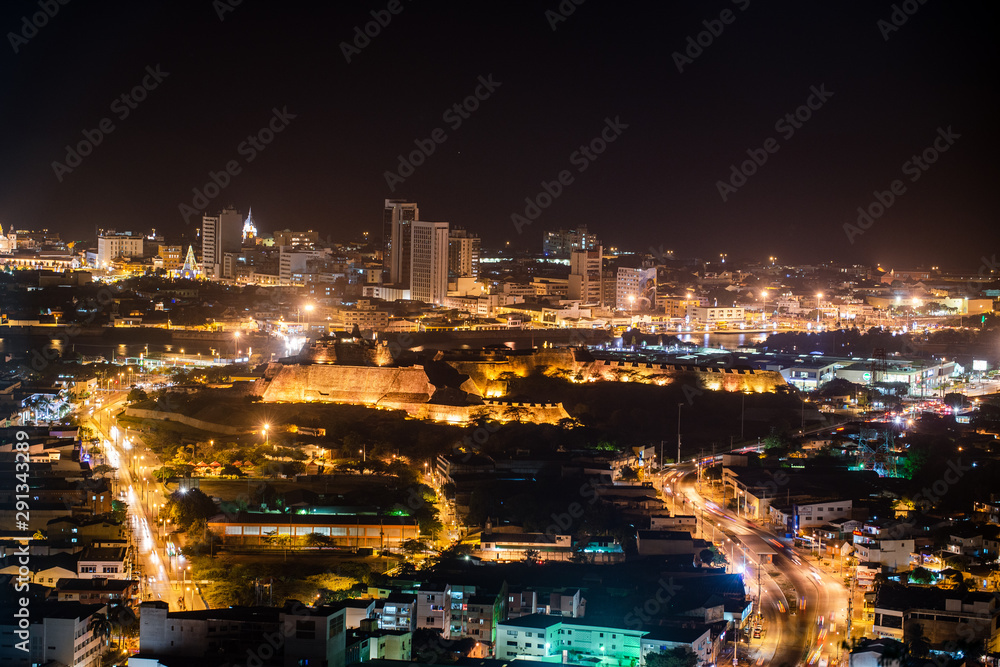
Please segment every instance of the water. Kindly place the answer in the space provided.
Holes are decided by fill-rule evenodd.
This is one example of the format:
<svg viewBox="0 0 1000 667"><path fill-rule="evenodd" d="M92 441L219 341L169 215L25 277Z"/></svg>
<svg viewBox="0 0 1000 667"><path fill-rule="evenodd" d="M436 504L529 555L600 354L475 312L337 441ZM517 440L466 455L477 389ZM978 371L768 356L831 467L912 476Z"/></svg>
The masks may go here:
<svg viewBox="0 0 1000 667"><path fill-rule="evenodd" d="M0 356L9 354L16 358L33 358L35 352L45 355L46 351L53 349L61 355L74 352L89 357L102 357L109 362L116 361L123 362L125 358L137 358L142 355L165 353L199 354L210 357L235 357L236 347L232 341L186 339L170 340L166 332L154 332L149 335L150 342L137 342L136 329L118 334L112 329L107 329L102 336L78 336L70 339L64 335L7 335L0 338ZM248 345L252 347L255 354L264 353L268 356L271 351L283 353L275 344L274 340L261 337L243 338L239 345L240 356L246 356Z"/></svg>
<svg viewBox="0 0 1000 667"><path fill-rule="evenodd" d="M739 347L752 346L761 342L766 339L769 333L721 332L705 332L703 333L683 333L677 335L678 339L684 342L703 347L732 350Z"/></svg>

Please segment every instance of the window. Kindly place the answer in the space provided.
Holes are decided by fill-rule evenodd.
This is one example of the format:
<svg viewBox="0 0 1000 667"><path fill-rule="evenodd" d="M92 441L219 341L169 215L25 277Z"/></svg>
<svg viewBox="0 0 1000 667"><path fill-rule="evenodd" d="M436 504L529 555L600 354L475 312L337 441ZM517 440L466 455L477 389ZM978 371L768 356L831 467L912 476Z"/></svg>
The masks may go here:
<svg viewBox="0 0 1000 667"><path fill-rule="evenodd" d="M507 641L507 646L510 646L517 647L518 645L517 641Z"/></svg>
<svg viewBox="0 0 1000 667"><path fill-rule="evenodd" d="M331 638L343 632L345 623L343 615L339 615L329 620L329 636Z"/></svg>
<svg viewBox="0 0 1000 667"><path fill-rule="evenodd" d="M529 638L532 637L532 633L531 632L527 632L526 631L525 636Z"/></svg>
<svg viewBox="0 0 1000 667"><path fill-rule="evenodd" d="M537 645L536 643L536 647L540 649L544 649L545 647L546 646L542 643L538 643Z"/></svg>
<svg viewBox="0 0 1000 667"><path fill-rule="evenodd" d="M514 636L516 637L518 633L518 631L514 630L507 630L507 635L510 636Z"/></svg>

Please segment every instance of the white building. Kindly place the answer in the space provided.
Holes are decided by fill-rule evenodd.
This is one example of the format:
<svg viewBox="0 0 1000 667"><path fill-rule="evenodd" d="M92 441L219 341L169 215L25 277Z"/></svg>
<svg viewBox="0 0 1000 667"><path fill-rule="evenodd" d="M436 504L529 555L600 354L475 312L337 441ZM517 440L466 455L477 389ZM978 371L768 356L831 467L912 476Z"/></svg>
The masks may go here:
<svg viewBox="0 0 1000 667"><path fill-rule="evenodd" d="M441 304L447 296L448 280L448 258L449 222L437 222L413 221L410 225L411 230L410 287L411 299L429 304Z"/></svg>
<svg viewBox="0 0 1000 667"><path fill-rule="evenodd" d="M98 243L97 262L99 267L103 268L111 264L111 262L120 257L130 258L141 258L143 254L143 237L138 235L134 236L130 233L113 234L103 234L98 237Z"/></svg>
<svg viewBox="0 0 1000 667"><path fill-rule="evenodd" d="M691 323L696 324L709 325L721 323L738 322L744 321L745 317L744 308L735 306L727 307L720 307L712 306L706 307L702 306L688 305L686 316Z"/></svg>
<svg viewBox="0 0 1000 667"><path fill-rule="evenodd" d="M209 279L232 278L231 274L227 276L224 264L224 253L239 253L242 244L244 223L241 213L231 207L223 210L219 215L214 216L204 215L202 221L202 263L203 275Z"/></svg>
<svg viewBox="0 0 1000 667"><path fill-rule="evenodd" d="M281 246L279 250L279 283L283 285L299 285L304 284L304 274L308 273L308 260L319 259L329 256L329 249L309 249L291 246Z"/></svg>
<svg viewBox="0 0 1000 667"><path fill-rule="evenodd" d="M107 612L107 606L102 604L84 604L77 602L50 602L40 605L28 607L27 628L18 627L18 619L13 617L15 607L4 613L4 620L0 622L0 664L29 664L33 665L54 664L71 665L75 667L89 667L100 665L103 645L100 635L90 630L94 614ZM25 630L30 634L23 645L14 630ZM19 649L19 645L28 647L27 653Z"/></svg>

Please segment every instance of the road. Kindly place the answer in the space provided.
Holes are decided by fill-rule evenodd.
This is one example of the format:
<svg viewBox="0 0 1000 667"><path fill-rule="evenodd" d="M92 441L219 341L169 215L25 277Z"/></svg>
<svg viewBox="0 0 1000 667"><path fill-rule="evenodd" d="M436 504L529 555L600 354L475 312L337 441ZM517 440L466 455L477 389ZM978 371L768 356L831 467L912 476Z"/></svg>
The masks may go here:
<svg viewBox="0 0 1000 667"><path fill-rule="evenodd" d="M190 566L182 555L168 546L168 541L160 534L155 519L167 500L159 484L150 473L161 465L155 453L145 447L137 435L118 425L115 415L124 405L126 392L109 392L104 401L90 416L90 425L99 435L108 464L117 469L118 488L124 495L136 551L139 570L145 579L143 589L149 599L160 599L169 603L171 610L180 610L182 598L186 609L203 609L208 607L190 577Z"/></svg>
<svg viewBox="0 0 1000 667"><path fill-rule="evenodd" d="M819 568L805 551L786 546L766 530L726 510L702 494L695 479L695 464L687 463L669 470L664 476L666 497L672 496L679 513L697 516L702 538L716 542L738 572L745 560L744 579L752 597L756 597L759 584L760 598L752 611L763 614L765 633L762 639L751 640L749 652L741 645L740 656L748 655L753 663L779 666L817 663L822 654L834 666L843 640L849 593L841 578ZM756 551L773 551L772 563L762 565ZM837 624L831 632L831 623Z"/></svg>

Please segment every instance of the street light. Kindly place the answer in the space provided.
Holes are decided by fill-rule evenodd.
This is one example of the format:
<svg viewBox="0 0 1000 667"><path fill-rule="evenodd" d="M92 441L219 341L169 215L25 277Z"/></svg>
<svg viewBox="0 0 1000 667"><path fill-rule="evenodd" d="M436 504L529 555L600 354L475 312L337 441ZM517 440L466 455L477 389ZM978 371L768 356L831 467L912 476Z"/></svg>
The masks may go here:
<svg viewBox="0 0 1000 667"><path fill-rule="evenodd" d="M268 437L269 424L265 423L263 426L262 433L265 437L265 444L266 446L269 442L269 435Z"/></svg>
<svg viewBox="0 0 1000 667"><path fill-rule="evenodd" d="M821 300L824 294L820 293L816 293L817 301L817 322L818 324L820 321L821 310L820 312L821 304Z"/></svg>

